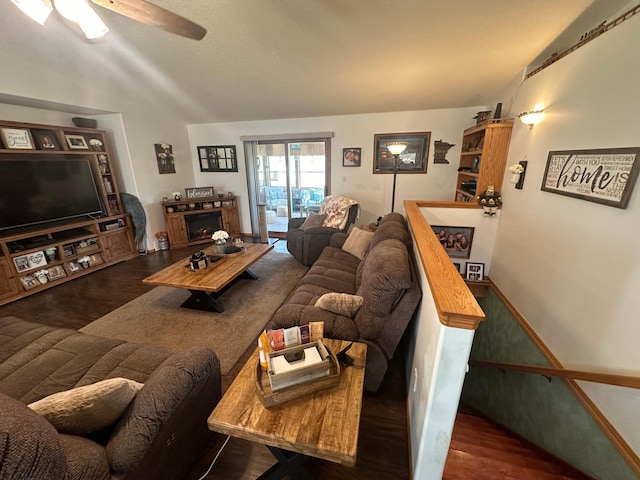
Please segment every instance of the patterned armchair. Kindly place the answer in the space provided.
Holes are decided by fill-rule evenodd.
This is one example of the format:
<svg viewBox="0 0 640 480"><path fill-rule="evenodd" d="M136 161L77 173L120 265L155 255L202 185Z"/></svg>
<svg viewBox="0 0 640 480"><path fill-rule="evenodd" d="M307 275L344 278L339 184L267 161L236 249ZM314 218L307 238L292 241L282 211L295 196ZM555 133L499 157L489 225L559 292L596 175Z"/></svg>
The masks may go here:
<svg viewBox="0 0 640 480"><path fill-rule="evenodd" d="M291 218L288 225L288 230L286 235L288 251L293 255L296 260L305 265L310 266L315 262L324 248L330 244L331 236L335 233L342 232L346 233L357 217L359 212L359 204L355 201L346 197L336 195L326 197L320 206L319 215L326 215L321 226L314 226L301 228L309 218Z"/></svg>

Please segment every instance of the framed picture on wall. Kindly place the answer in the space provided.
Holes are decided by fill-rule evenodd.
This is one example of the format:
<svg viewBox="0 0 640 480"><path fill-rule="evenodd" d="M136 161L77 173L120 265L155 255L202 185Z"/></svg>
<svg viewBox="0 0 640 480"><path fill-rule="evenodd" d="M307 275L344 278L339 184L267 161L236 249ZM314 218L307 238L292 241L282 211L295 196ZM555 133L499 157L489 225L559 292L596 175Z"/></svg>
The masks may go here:
<svg viewBox="0 0 640 480"><path fill-rule="evenodd" d="M220 145L216 146L198 146L197 149L200 168L200 172L238 172L236 149L236 145Z"/></svg>
<svg viewBox="0 0 640 480"><path fill-rule="evenodd" d="M627 207L640 167L638 156L640 152L640 147L555 151L549 151L546 166L542 181L541 190L623 209Z"/></svg>
<svg viewBox="0 0 640 480"><path fill-rule="evenodd" d="M441 244L445 249L450 258L454 258L469 259L473 239L474 227L454 226L437 226L431 225L432 229Z"/></svg>
<svg viewBox="0 0 640 480"><path fill-rule="evenodd" d="M482 281L484 278L484 263L470 262L466 262L466 268L465 279L472 281Z"/></svg>
<svg viewBox="0 0 640 480"><path fill-rule="evenodd" d="M356 148L352 147L350 148L343 148L343 167L361 167L361 148Z"/></svg>
<svg viewBox="0 0 640 480"><path fill-rule="evenodd" d="M378 134L374 134L374 158L373 173L393 173L395 158L387 148L389 144L399 142L404 143L408 146L399 156L399 161L397 173L427 173L427 161L431 132L416 132L414 133Z"/></svg>

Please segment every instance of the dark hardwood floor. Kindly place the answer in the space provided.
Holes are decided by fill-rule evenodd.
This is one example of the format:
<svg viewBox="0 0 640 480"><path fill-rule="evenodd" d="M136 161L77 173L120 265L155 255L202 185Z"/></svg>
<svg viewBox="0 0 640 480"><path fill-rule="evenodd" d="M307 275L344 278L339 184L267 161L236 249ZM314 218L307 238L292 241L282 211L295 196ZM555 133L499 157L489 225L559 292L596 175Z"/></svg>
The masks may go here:
<svg viewBox="0 0 640 480"><path fill-rule="evenodd" d="M0 316L14 315L27 320L54 326L78 329L151 289L141 283L141 279L162 268L187 256L198 248L162 251L133 259L1 307ZM390 479L399 480L411 478L409 459L403 354L399 351L391 364L380 390L376 394L364 393L357 462L356 467L347 467L321 460L309 459L305 465L315 478L332 479ZM449 456L443 478L447 480L534 479L586 479L586 477L557 462L552 458L504 431L486 419L460 411L454 431ZM275 462L266 446L232 438L205 479L254 479ZM205 453L193 467L187 480L198 480L207 470L226 437L222 437L206 448ZM222 380L224 392L255 347L251 344L236 366ZM276 249L283 250L283 242L277 242Z"/></svg>

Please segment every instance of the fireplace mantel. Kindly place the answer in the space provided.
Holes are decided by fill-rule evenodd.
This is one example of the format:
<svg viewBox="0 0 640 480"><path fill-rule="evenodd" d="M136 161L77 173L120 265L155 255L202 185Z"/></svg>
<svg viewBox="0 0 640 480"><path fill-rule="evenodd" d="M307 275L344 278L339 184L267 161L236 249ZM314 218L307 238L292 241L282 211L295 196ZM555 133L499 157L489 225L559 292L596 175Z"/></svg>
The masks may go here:
<svg viewBox="0 0 640 480"><path fill-rule="evenodd" d="M208 231L213 231L222 229L228 232L231 237L241 237L237 200L237 196L224 196L222 197L205 197L194 199L184 199L177 201L162 202L162 206L169 238L170 248L182 248L188 246L207 243L213 243L209 235L194 235L194 232L189 233L189 227L197 228ZM212 214L207 217L207 213Z"/></svg>

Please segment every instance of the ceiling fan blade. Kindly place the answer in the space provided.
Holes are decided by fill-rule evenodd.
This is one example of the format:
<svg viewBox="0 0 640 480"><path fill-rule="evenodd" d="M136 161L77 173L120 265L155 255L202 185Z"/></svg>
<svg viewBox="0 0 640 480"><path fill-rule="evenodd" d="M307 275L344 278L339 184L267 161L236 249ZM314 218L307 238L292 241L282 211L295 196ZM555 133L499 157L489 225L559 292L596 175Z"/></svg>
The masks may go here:
<svg viewBox="0 0 640 480"><path fill-rule="evenodd" d="M145 24L157 27L169 32L173 33L196 40L200 40L206 35L207 30L199 25L181 16L163 8L143 0L90 0L94 3L122 15Z"/></svg>

